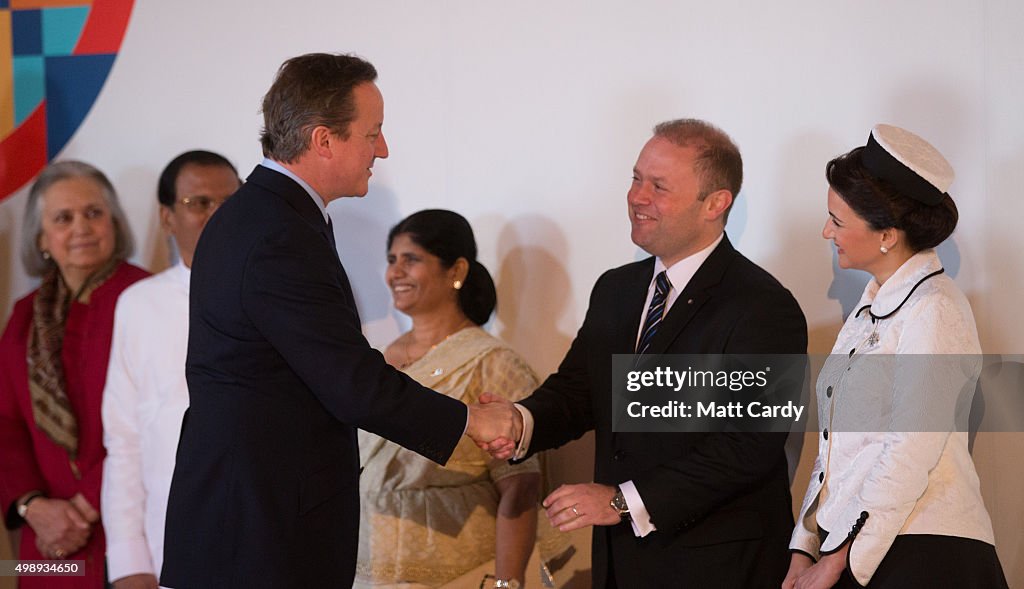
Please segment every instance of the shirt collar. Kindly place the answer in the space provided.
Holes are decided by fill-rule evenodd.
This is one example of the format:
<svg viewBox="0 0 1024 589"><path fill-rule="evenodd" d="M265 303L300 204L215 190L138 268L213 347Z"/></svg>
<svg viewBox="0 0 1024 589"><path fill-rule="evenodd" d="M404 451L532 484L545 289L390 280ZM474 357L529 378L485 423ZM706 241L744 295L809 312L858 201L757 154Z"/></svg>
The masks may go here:
<svg viewBox="0 0 1024 589"><path fill-rule="evenodd" d="M873 315L878 316L889 314L906 299L911 289L915 287L924 277L943 268L941 262L933 249L926 249L915 254L900 266L892 276L881 286L873 277L866 286L857 308L870 304L870 311Z"/></svg>
<svg viewBox="0 0 1024 589"><path fill-rule="evenodd" d="M329 218L324 201L316 191L306 182L290 170L286 168L278 162L269 158L264 158L260 165L280 173L290 178L300 185L309 195L315 203L323 216L325 222L329 222Z"/></svg>
<svg viewBox="0 0 1024 589"><path fill-rule="evenodd" d="M662 271L666 270L673 292L677 294L683 290L698 270L724 238L724 231L715 241L705 248L677 262L667 269L660 257L655 260L654 278Z"/></svg>
<svg viewBox="0 0 1024 589"><path fill-rule="evenodd" d="M171 275L176 283L188 289L190 282L190 268L185 265L183 261L180 260L170 269Z"/></svg>

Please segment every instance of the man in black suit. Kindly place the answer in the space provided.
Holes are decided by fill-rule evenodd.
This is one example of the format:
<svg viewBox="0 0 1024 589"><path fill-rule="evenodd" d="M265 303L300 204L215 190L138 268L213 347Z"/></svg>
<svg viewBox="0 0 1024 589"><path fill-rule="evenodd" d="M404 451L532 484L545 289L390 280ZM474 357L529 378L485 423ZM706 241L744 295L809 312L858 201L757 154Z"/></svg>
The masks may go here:
<svg viewBox="0 0 1024 589"><path fill-rule="evenodd" d="M793 524L783 433L616 433L612 431L612 354L805 354L807 341L805 318L793 296L770 275L735 250L724 233L726 218L742 181L742 162L738 149L724 132L700 120L677 120L660 124L638 157L627 198L632 241L654 257L607 271L594 285L586 318L559 369L519 405L526 425L515 457L562 445L592 429L596 432L595 483L561 486L543 501L552 524L565 531L593 525L593 587L778 588L788 568L788 541ZM511 454L511 445L496 443L491 449L499 458Z"/></svg>
<svg viewBox="0 0 1024 589"><path fill-rule="evenodd" d="M366 195L374 161L389 154L382 130L383 102L373 65L353 56L312 54L285 61L263 103L265 126L261 140L266 158L249 176L246 183L209 221L195 251L191 275L190 332L186 369L191 405L185 416L169 498L162 584L172 587L347 587L353 580L359 517L357 427L380 435L443 464L464 432L479 442L516 433L513 420L495 407L471 407L425 388L393 368L364 339L349 281L338 257L326 204L339 197Z"/></svg>

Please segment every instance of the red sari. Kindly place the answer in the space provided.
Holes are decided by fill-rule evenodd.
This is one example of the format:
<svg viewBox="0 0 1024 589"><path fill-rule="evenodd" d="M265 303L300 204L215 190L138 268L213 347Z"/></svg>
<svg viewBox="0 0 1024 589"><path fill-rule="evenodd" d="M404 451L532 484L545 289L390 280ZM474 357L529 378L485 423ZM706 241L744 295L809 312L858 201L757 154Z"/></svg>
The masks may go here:
<svg viewBox="0 0 1024 589"><path fill-rule="evenodd" d="M88 304L74 302L68 310L62 352L67 394L79 425L78 457L75 461L80 477L75 476L67 453L36 426L31 405L28 382L27 351L35 291L17 302L0 341L0 506L9 522L14 502L27 492L39 489L51 498L69 499L79 492L95 509L99 510L102 465L105 454L102 437L101 404L107 369L112 333L115 304L121 292L131 284L147 276L148 272L123 261L111 276L92 293ZM105 541L101 522L93 526L88 544L66 559L85 561L85 577L20 577L19 589L48 588L98 589L105 585ZM19 559L44 559L36 547L36 535L29 525L22 525Z"/></svg>

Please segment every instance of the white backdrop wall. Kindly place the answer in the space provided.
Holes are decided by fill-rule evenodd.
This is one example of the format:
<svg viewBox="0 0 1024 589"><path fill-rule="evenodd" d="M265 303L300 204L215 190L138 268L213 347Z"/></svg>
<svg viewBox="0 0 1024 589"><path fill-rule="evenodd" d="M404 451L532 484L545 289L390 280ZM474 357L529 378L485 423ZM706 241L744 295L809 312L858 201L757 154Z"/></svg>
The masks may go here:
<svg viewBox="0 0 1024 589"><path fill-rule="evenodd" d="M960 229L940 250L944 263L973 303L986 353L1024 353L1024 315L1017 310L1024 292L1021 186L1024 181L1024 41L1024 4L1014 0L776 2L532 1L509 3L450 0L436 2L296 0L287 3L228 0L215 2L138 0L117 62L94 108L60 157L84 159L107 171L119 191L140 246L135 261L155 271L167 266L168 249L157 225L155 183L163 164L183 150L199 147L222 152L236 163L244 177L259 158L260 100L284 58L309 51L356 52L379 67L391 157L377 164L368 197L332 203L341 254L351 275L370 342L383 346L406 325L392 311L383 280L385 230L407 213L434 206L464 213L476 230L482 259L498 283L500 305L492 330L515 345L543 376L555 368L584 316L590 287L603 270L641 257L630 241L624 201L633 162L655 122L684 116L709 119L733 135L745 157L746 181L727 229L738 248L773 272L798 298L809 320L812 352L826 352L867 279L862 273L840 271L820 231L825 218L824 164L832 157L864 142L872 123L888 122L908 127L932 141L952 162L959 175L951 191L961 210ZM974 451L1010 584L1024 585L1022 438L1015 434L981 435ZM25 189L0 204L0 311L35 287L17 262ZM565 458L553 462L559 480L583 479L590 475ZM805 447L793 487L801 495L812 456ZM584 443L569 452L584 456L590 450Z"/></svg>

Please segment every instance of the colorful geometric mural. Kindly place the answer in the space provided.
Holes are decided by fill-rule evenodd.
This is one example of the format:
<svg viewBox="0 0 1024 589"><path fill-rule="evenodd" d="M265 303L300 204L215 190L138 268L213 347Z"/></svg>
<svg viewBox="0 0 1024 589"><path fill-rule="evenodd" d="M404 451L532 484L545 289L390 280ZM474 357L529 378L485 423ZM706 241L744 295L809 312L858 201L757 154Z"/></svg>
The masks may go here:
<svg viewBox="0 0 1024 589"><path fill-rule="evenodd" d="M0 201L29 182L64 147L81 124L97 97L110 71L120 47L131 13L134 0L0 0Z"/></svg>

